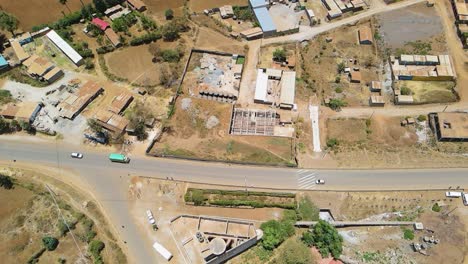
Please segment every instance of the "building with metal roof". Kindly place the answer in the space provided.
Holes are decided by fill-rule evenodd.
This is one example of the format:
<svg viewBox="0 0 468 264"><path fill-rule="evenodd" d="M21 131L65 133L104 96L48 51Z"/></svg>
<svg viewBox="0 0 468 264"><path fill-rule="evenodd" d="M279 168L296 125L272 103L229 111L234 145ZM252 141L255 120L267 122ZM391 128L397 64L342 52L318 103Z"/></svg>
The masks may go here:
<svg viewBox="0 0 468 264"><path fill-rule="evenodd" d="M72 61L75 65L79 65L82 63L83 59L81 55L80 55L64 40L53 30L52 30L45 35Z"/></svg>
<svg viewBox="0 0 468 264"><path fill-rule="evenodd" d="M292 71L283 71L282 77L281 80L280 101L280 106L281 108L292 109L294 105L295 93L295 88L296 72Z"/></svg>
<svg viewBox="0 0 468 264"><path fill-rule="evenodd" d="M266 7L270 4L265 0L249 0L250 7L253 9L257 8Z"/></svg>
<svg viewBox="0 0 468 264"><path fill-rule="evenodd" d="M0 56L0 70L8 67L9 65L9 64L5 58L1 55Z"/></svg>
<svg viewBox="0 0 468 264"><path fill-rule="evenodd" d="M253 10L257 20L259 22L260 26L262 29L264 36L270 36L274 35L277 31L277 29L266 7L259 7L261 8L256 8Z"/></svg>
<svg viewBox="0 0 468 264"><path fill-rule="evenodd" d="M110 24L103 20L99 18L93 18L91 22L93 24L99 28L103 31L104 31L111 26L110 25Z"/></svg>

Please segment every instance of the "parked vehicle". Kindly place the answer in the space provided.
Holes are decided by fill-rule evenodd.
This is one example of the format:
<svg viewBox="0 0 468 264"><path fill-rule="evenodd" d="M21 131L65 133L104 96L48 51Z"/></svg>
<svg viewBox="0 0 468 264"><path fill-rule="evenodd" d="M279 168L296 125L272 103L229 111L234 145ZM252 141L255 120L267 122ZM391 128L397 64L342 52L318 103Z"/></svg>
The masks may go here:
<svg viewBox="0 0 468 264"><path fill-rule="evenodd" d="M459 192L449 191L445 193L446 197L453 198L457 198L462 197L462 192Z"/></svg>
<svg viewBox="0 0 468 264"><path fill-rule="evenodd" d="M468 206L468 193L463 193L462 195L463 203L465 206Z"/></svg>
<svg viewBox="0 0 468 264"><path fill-rule="evenodd" d="M72 153L71 154L72 159L73 158L82 159L83 158L83 154L82 153L74 152Z"/></svg>
<svg viewBox="0 0 468 264"><path fill-rule="evenodd" d="M325 184L325 181L323 179L319 179L314 182L317 184Z"/></svg>
<svg viewBox="0 0 468 264"><path fill-rule="evenodd" d="M125 163L129 163L130 161L130 159L126 156L122 154L119 154L113 153L109 155L109 159L113 162Z"/></svg>
<svg viewBox="0 0 468 264"><path fill-rule="evenodd" d="M148 219L148 220L151 225L154 225L156 222L151 211L152 210L148 210L146 211Z"/></svg>
<svg viewBox="0 0 468 264"><path fill-rule="evenodd" d="M160 244L156 242L153 244L153 248L162 256L168 261L172 258L173 255L163 246Z"/></svg>

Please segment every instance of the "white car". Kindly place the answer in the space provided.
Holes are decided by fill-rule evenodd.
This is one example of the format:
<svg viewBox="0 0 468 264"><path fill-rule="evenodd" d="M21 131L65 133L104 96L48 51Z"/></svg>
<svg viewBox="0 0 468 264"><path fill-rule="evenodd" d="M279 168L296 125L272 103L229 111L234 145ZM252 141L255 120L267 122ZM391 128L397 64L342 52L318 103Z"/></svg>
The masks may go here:
<svg viewBox="0 0 468 264"><path fill-rule="evenodd" d="M152 210L148 210L146 211L148 219L148 220L151 225L155 224L156 222L151 211Z"/></svg>
<svg viewBox="0 0 468 264"><path fill-rule="evenodd" d="M82 159L83 158L83 154L75 152L73 153L71 153L71 157L73 158Z"/></svg>
<svg viewBox="0 0 468 264"><path fill-rule="evenodd" d="M314 182L317 184L325 184L325 181L323 179L319 179Z"/></svg>

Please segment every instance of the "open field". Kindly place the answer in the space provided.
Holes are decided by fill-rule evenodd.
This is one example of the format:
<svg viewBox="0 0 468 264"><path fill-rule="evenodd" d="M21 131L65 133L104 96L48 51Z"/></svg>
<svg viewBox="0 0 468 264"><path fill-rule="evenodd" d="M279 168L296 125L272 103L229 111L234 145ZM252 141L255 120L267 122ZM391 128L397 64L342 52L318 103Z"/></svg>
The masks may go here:
<svg viewBox="0 0 468 264"><path fill-rule="evenodd" d="M162 137L155 145L151 152L153 154L206 159L236 161L248 163L256 163L276 165L286 165L293 162L293 152L291 147L292 141L290 138L281 138L254 136L232 136L228 134L230 119L232 105L219 103L214 101L194 98L179 98L176 103L174 116L170 120L169 127Z"/></svg>
<svg viewBox="0 0 468 264"><path fill-rule="evenodd" d="M377 16L380 25L379 32L383 38L388 47L393 48L398 48L403 46L407 42L428 39L436 35L443 33L443 27L440 19L435 9L426 6L424 2L401 10L397 10L385 13Z"/></svg>
<svg viewBox="0 0 468 264"><path fill-rule="evenodd" d="M235 40L231 38L227 37L220 33L203 27L200 27L198 35L194 47L200 49L214 50L226 52L234 54L246 54L245 48L243 43Z"/></svg>
<svg viewBox="0 0 468 264"><path fill-rule="evenodd" d="M33 26L52 22L60 18L65 14L80 10L81 6L81 2L88 4L92 2L92 0L68 0L66 5L61 5L59 1L53 0L29 1L31 0L16 0L12 1L2 1L1 5L1 9L16 16L20 22L19 27L25 31L29 31Z"/></svg>
<svg viewBox="0 0 468 264"><path fill-rule="evenodd" d="M368 105L370 93L369 89L366 84L380 79L381 58L379 56L374 45L358 45L358 31L361 26L371 26L371 21L366 21L354 26L346 26L318 36L306 45L301 48L302 72L300 80L305 82L307 87L318 94L319 99L323 100L327 98L332 98L341 99L346 102L348 106L355 106ZM338 73L338 64L344 63L345 67L358 68L361 73L362 77L361 83L351 83L347 73ZM325 38L331 38L332 42L327 42Z"/></svg>
<svg viewBox="0 0 468 264"><path fill-rule="evenodd" d="M204 9L218 8L225 5L240 6L247 6L249 1L245 0L204 0L202 1L189 1L189 6L192 11L197 12L203 12Z"/></svg>
<svg viewBox="0 0 468 264"><path fill-rule="evenodd" d="M159 84L159 65L152 62L152 56L148 50L148 45L138 46L130 47L110 53L105 56L107 65L112 73L116 75L127 79L131 82L141 83L147 85L154 85Z"/></svg>
<svg viewBox="0 0 468 264"><path fill-rule="evenodd" d="M15 182L14 188L10 190L0 189L0 198L5 202L0 211L0 238L5 242L0 248L0 255L6 264L16 262L25 263L34 258L34 254L39 253L35 260L41 263L56 263L60 258L65 259L67 263L73 263L93 260L89 255L84 260L79 251L86 253L90 242L98 239L106 244L101 256L105 262L127 263L126 259L106 225L102 225L104 220L102 214L93 202L89 200L83 211L75 199L80 199L80 195L74 196L69 186L58 182L34 172L23 170L12 170L3 168L2 174L13 175ZM43 246L42 239L45 235L59 239L58 247L54 250L40 253ZM56 197L60 213L49 193L44 186L45 181L56 194L62 194ZM76 239L77 245L62 220L61 213L66 220Z"/></svg>
<svg viewBox="0 0 468 264"><path fill-rule="evenodd" d="M415 103L449 103L457 101L457 97L454 93L454 89L455 83L448 81L399 81L395 85L401 89L402 87L406 87L410 89Z"/></svg>
<svg viewBox="0 0 468 264"><path fill-rule="evenodd" d="M432 133L428 128L426 122L422 122L404 127L400 126L400 121L405 119L396 117L392 118L375 115L370 119L365 120L359 119L328 119L326 127L322 132L327 139L323 144L328 144L331 157L337 162L339 167L355 167L369 168L374 167L397 168L434 167L457 167L464 166L468 160L468 157L462 155L452 154L459 151L450 152L446 152L442 149L439 150L434 141ZM336 139L338 144L334 146L330 146L330 139Z"/></svg>

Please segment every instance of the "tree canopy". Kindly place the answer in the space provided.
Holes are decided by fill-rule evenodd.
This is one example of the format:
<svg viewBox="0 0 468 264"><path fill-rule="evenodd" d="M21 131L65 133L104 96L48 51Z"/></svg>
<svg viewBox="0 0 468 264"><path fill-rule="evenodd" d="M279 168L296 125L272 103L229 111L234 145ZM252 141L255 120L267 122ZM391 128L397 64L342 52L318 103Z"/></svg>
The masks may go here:
<svg viewBox="0 0 468 264"><path fill-rule="evenodd" d="M280 48L276 49L273 53L273 59L276 61L282 62L286 61L286 51L284 49Z"/></svg>
<svg viewBox="0 0 468 264"><path fill-rule="evenodd" d="M315 263L312 257L310 249L307 246L296 239L288 239L283 245L279 254L277 258L272 263L291 264L308 264Z"/></svg>
<svg viewBox="0 0 468 264"><path fill-rule="evenodd" d="M14 32L17 28L19 23L17 18L11 14L8 13L4 11L0 11L0 29L5 30L6 30L12 33L13 37L15 34Z"/></svg>
<svg viewBox="0 0 468 264"><path fill-rule="evenodd" d="M44 246L48 251L52 251L56 249L59 243L58 239L57 239L53 237L50 237L46 236L48 237L43 237L42 240Z"/></svg>
<svg viewBox="0 0 468 264"><path fill-rule="evenodd" d="M310 232L305 232L302 237L304 243L309 246L316 246L322 256L323 257L327 257L330 255L335 258L339 258L342 252L342 245L343 239L338 233L335 227L334 227L327 222L320 219L317 224L314 226Z"/></svg>
<svg viewBox="0 0 468 264"><path fill-rule="evenodd" d="M277 247L287 238L295 234L295 230L293 225L293 221L286 220L280 222L275 220L271 220L264 223L260 227L263 232L263 236L261 244L264 248L268 250L272 250Z"/></svg>

